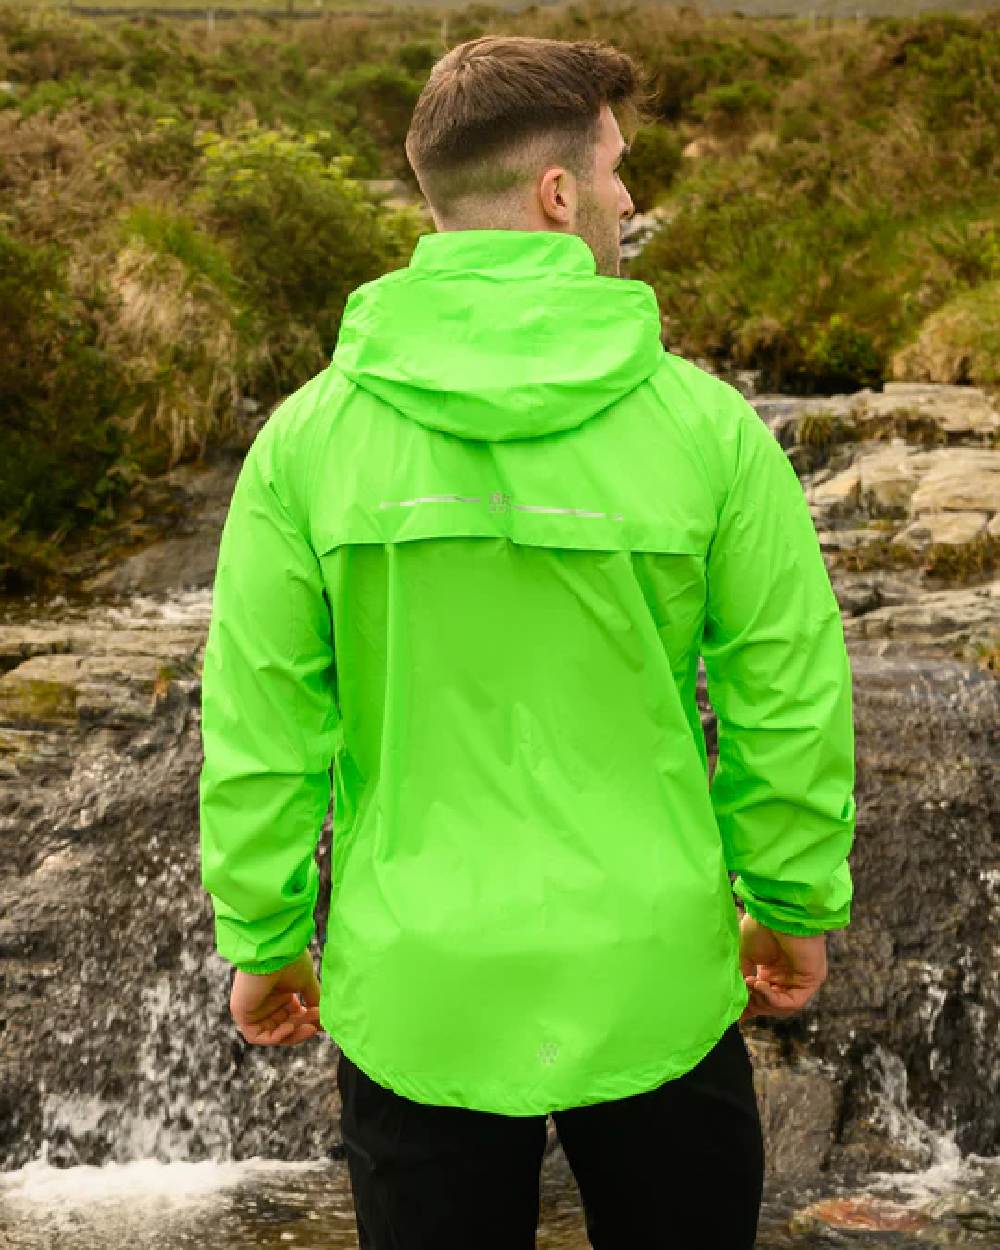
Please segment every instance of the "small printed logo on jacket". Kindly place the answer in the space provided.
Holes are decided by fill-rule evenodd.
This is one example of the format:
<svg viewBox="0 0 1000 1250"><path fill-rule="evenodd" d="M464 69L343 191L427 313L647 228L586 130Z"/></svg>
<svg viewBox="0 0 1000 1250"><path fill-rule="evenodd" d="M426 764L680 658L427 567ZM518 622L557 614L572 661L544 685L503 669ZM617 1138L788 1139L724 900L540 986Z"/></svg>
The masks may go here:
<svg viewBox="0 0 1000 1250"><path fill-rule="evenodd" d="M546 1065L550 1065L555 1062L560 1047L555 1042L545 1042L540 1045L538 1053L538 1058L541 1063Z"/></svg>
<svg viewBox="0 0 1000 1250"><path fill-rule="evenodd" d="M511 504L511 495L503 492L494 492L489 496L490 512L509 512Z"/></svg>

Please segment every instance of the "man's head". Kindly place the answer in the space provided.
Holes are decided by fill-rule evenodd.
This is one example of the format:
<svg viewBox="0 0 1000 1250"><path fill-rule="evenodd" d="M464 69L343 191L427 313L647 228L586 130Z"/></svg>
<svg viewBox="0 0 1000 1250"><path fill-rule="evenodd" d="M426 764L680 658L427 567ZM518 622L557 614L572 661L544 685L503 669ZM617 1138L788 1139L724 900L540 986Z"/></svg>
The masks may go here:
<svg viewBox="0 0 1000 1250"><path fill-rule="evenodd" d="M630 57L601 41L572 42L517 36L487 36L455 46L435 64L416 104L405 143L406 153L439 231L474 229L540 230L578 234L593 251L599 275L619 276L621 223L635 208L615 169L638 128L652 119L646 108L652 95Z"/></svg>

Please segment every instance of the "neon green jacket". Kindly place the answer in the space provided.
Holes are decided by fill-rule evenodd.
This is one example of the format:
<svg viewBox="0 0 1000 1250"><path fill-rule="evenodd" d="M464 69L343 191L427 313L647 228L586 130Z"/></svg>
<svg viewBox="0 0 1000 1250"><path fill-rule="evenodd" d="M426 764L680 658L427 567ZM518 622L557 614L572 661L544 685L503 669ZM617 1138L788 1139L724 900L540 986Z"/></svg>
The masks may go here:
<svg viewBox="0 0 1000 1250"><path fill-rule="evenodd" d="M657 298L648 283L596 275L592 251L576 234L495 230L422 235L409 263L350 294L331 364L277 408L245 457L222 534L203 670L202 883L214 900L218 952L248 972L269 972L296 958L311 942L319 878L314 852L334 789L332 892L322 970L321 1026L376 1081L415 1101L524 1116L633 1095L686 1072L707 1053L745 1006L733 888L753 916L774 929L805 935L848 925L852 888L847 860L855 824L851 675L839 612L801 486L785 452L737 390L662 348ZM695 692L700 651L718 721L718 762L711 781Z"/></svg>

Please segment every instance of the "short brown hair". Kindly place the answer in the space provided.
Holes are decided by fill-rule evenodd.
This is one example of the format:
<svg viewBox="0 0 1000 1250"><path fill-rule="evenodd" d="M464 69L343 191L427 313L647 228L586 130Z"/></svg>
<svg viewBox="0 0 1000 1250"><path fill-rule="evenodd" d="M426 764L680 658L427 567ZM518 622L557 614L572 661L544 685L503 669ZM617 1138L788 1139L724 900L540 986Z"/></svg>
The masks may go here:
<svg viewBox="0 0 1000 1250"><path fill-rule="evenodd" d="M489 35L456 45L435 63L415 106L405 142L406 154L427 200L442 221L454 222L487 213L492 219L512 215L516 197L546 163L564 166L584 187L592 185L601 106L608 104L628 144L638 128L654 119L648 110L653 94L644 73L628 55L601 40L565 41L545 38Z"/></svg>

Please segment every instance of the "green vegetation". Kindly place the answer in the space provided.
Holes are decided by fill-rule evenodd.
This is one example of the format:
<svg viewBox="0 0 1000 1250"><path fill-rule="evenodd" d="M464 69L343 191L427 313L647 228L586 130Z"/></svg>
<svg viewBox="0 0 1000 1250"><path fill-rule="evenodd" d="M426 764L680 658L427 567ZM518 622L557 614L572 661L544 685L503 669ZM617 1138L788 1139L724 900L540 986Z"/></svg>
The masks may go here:
<svg viewBox="0 0 1000 1250"><path fill-rule="evenodd" d="M966 543L931 543L922 552L888 536L833 554L833 562L847 570L861 572L877 569L887 570L918 569L930 586L979 582L992 576L1000 560L1000 539L985 533Z"/></svg>
<svg viewBox="0 0 1000 1250"><path fill-rule="evenodd" d="M926 555L925 572L928 577L940 579L946 582L964 582L988 578L993 574L1000 559L1000 540L988 534L983 534L966 544L932 544Z"/></svg>
<svg viewBox="0 0 1000 1250"><path fill-rule="evenodd" d="M564 8L532 6L516 14L486 5L403 9L370 17L331 13L313 20L175 21L144 16L90 21L24 4L0 8L0 332L7 349L0 359L0 589L25 589L40 581L130 507L130 495L230 432L243 399L267 408L323 366L334 347L346 297L359 285L405 263L428 222L418 213L373 203L364 180L397 177L418 192L402 146L412 109L430 67L448 46L490 31L611 40L654 72L656 121L638 135L621 173L639 212L660 208L664 226L623 274L650 283L661 302L671 350L763 370L765 386L803 392L855 389L893 376L1000 384L1000 238L997 189L999 15L768 21L590 0ZM850 432L816 421L807 441L822 456Z"/></svg>

